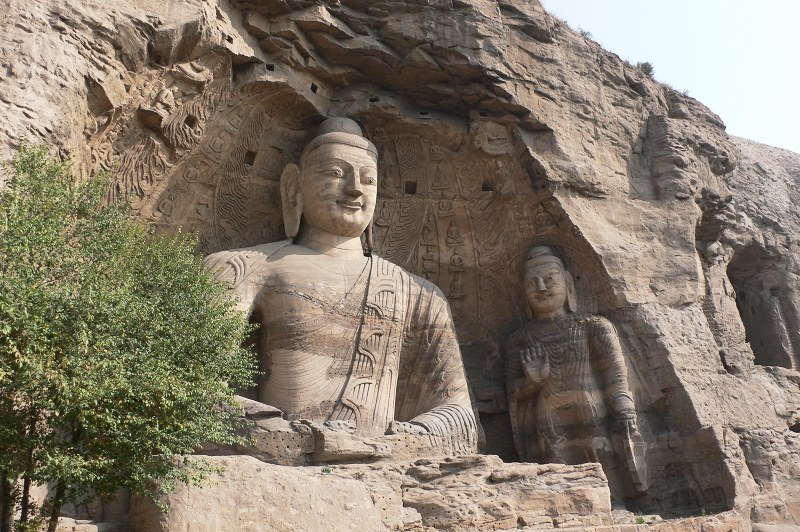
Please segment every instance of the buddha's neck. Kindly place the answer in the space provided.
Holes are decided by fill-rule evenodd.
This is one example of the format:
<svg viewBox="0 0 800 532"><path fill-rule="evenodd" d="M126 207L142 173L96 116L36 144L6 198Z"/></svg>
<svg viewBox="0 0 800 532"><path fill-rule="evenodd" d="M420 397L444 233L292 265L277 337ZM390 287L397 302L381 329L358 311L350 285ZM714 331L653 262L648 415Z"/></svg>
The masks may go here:
<svg viewBox="0 0 800 532"><path fill-rule="evenodd" d="M330 256L339 257L345 259L356 259L363 258L363 249L360 237L350 237L333 234L313 227L305 226L294 242L297 244Z"/></svg>
<svg viewBox="0 0 800 532"><path fill-rule="evenodd" d="M554 321L568 316L568 312L566 311L564 307L558 309L551 312L546 312L542 313L534 314L534 318L539 321Z"/></svg>

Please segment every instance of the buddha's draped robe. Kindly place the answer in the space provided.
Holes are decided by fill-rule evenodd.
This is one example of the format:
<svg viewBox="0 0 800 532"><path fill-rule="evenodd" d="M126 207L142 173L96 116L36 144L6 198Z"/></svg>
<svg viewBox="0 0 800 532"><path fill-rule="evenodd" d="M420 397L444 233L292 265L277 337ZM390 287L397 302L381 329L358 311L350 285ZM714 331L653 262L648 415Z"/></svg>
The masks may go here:
<svg viewBox="0 0 800 532"><path fill-rule="evenodd" d="M288 419L307 419L318 422L345 421L355 422L359 436L383 435L391 421L409 421L442 438L452 453L476 452L477 428L462 361L447 302L438 287L379 257L366 258L357 271L347 272L346 293L338 294L330 287L343 279L341 273L323 270L313 258L318 253L286 241L249 248L215 253L206 258L204 266L230 285L241 309L254 316L263 328L259 350L267 374L259 389L259 401L281 408Z"/></svg>

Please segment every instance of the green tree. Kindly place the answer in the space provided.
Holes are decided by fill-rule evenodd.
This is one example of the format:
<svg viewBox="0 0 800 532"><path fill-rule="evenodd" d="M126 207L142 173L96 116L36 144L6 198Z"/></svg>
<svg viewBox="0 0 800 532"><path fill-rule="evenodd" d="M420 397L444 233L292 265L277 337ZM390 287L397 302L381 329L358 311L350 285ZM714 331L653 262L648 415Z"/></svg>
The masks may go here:
<svg viewBox="0 0 800 532"><path fill-rule="evenodd" d="M103 206L104 181L99 178L76 184L65 165L49 160L44 148L23 147L12 162L8 183L0 193L0 470L2 485L2 532L11 529L12 504L17 504L22 530L34 516L29 497L32 483L51 485L49 530L54 530L62 502L89 497L111 497L120 486L153 497L180 482L195 482L203 477L203 466L182 465L180 460L204 442L233 442L232 415L219 405L232 402L235 389L248 385L254 369L253 355L239 346L247 325L223 292L222 286L202 268L191 237L157 237L131 220L124 205Z"/></svg>

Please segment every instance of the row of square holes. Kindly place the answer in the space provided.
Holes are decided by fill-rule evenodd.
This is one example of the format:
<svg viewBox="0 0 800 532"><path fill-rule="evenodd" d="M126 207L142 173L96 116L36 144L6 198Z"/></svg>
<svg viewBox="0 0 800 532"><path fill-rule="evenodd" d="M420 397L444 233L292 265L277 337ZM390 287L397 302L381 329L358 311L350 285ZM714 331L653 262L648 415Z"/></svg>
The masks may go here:
<svg viewBox="0 0 800 532"><path fill-rule="evenodd" d="M197 123L197 118L192 115L188 115L184 121L185 125L193 130ZM406 194L412 195L416 194L416 182L408 182L406 185ZM255 160L255 152L248 151L245 160L245 165L252 166ZM494 187L489 182L483 182L481 191L493 191ZM312 83L310 87L311 91L316 94L318 90L318 86L316 84ZM381 101L378 96L373 96L368 99L373 103ZM269 71L274 71L274 64L267 64L265 68ZM421 111L419 116L429 116L429 111ZM481 111L479 116L487 116L485 112Z"/></svg>
<svg viewBox="0 0 800 532"><path fill-rule="evenodd" d="M369 102L376 103L380 101L380 96L372 96L369 98ZM313 82L310 87L311 91L316 94L318 91L318 86ZM266 64L266 71L275 71L275 65L273 64ZM427 111L422 111L418 113L421 116L428 117L430 113ZM481 110L478 114L482 117L486 117L487 113Z"/></svg>
<svg viewBox="0 0 800 532"><path fill-rule="evenodd" d="M257 152L249 150L245 152L244 163L247 167L253 167L255 163ZM407 181L405 184L405 194L410 195L415 195L417 191L417 181ZM494 185L487 181L483 181L481 188L481 192L494 192Z"/></svg>
<svg viewBox="0 0 800 532"><path fill-rule="evenodd" d="M414 181L407 181L405 184L405 195L415 195L417 191L417 183ZM494 185L487 181L482 182L481 191L483 192L494 192Z"/></svg>
<svg viewBox="0 0 800 532"><path fill-rule="evenodd" d="M249 150L245 152L244 163L247 167L253 167L255 163L257 152ZM407 181L405 184L405 194L410 195L415 195L417 191L417 181ZM494 185L488 181L482 182L481 191L486 192L494 192Z"/></svg>
<svg viewBox="0 0 800 532"><path fill-rule="evenodd" d="M380 96L372 96L369 98L369 102L376 103L380 101ZM312 93L316 94L318 91L318 86L313 82L310 87ZM275 70L275 64L266 64L265 66L267 71L271 71L271 72ZM421 116L428 117L430 113L427 111L422 111L418 113ZM478 114L482 117L486 117L487 113L481 110Z"/></svg>

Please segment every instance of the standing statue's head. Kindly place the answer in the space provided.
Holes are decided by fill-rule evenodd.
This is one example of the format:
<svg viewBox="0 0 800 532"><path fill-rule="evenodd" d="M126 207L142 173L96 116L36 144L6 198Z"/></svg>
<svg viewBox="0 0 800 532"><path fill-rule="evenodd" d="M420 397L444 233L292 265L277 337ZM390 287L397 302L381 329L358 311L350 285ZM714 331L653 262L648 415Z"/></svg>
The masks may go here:
<svg viewBox="0 0 800 532"><path fill-rule="evenodd" d="M294 238L300 229L301 217L305 224L334 235L349 237L359 237L370 225L375 207L377 191L377 150L371 142L364 138L360 127L352 120L345 118L330 118L322 123L315 138L306 146L302 153L299 165L288 164L281 175L281 193L284 221L287 238Z"/></svg>
<svg viewBox="0 0 800 532"><path fill-rule="evenodd" d="M562 260L548 246L535 246L528 253L524 265L524 286L527 299L535 318L540 319L556 317L577 310L574 283L571 275L564 267Z"/></svg>

